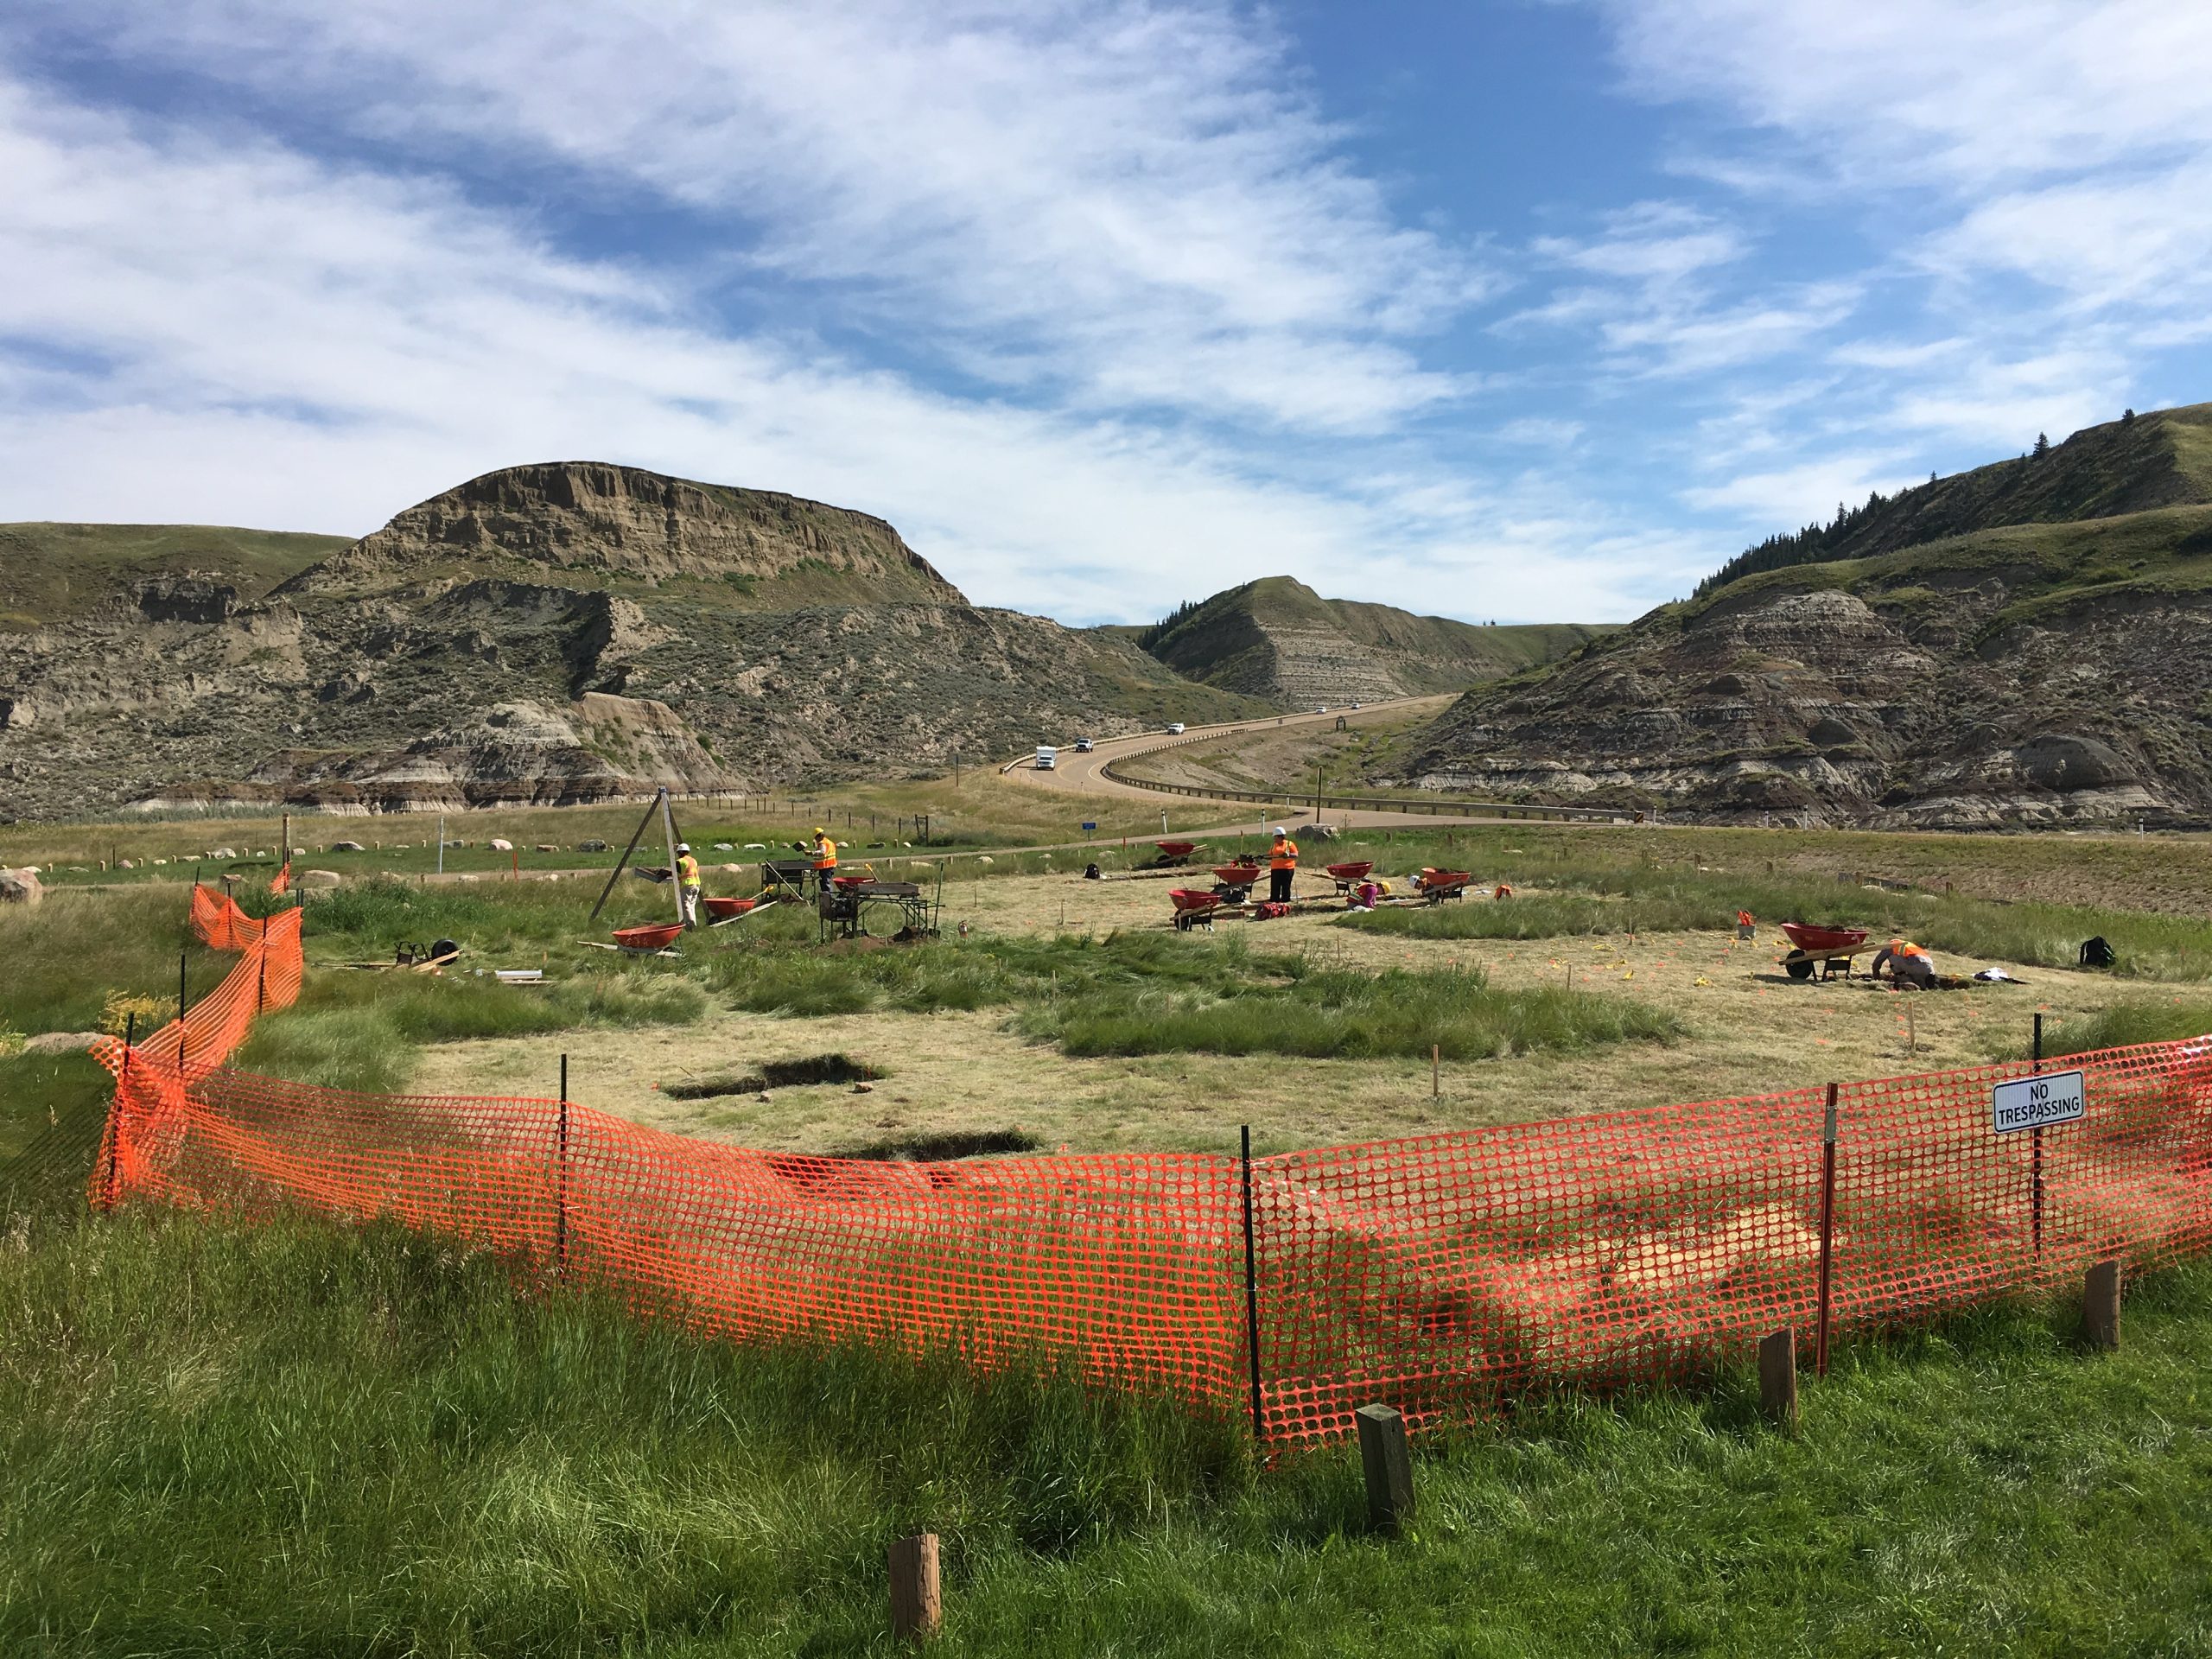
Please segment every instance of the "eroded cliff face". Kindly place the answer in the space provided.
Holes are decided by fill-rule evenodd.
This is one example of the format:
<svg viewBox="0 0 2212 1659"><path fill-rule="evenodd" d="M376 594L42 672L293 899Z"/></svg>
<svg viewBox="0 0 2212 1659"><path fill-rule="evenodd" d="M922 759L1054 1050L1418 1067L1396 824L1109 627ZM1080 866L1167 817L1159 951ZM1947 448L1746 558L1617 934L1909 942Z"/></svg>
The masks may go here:
<svg viewBox="0 0 2212 1659"><path fill-rule="evenodd" d="M2193 585L2193 560L2158 566L2155 577L2083 582L2078 560L2033 548L2035 531L2021 531L2017 559L1982 543L1955 564L1938 555L1777 572L1731 584L1702 606L1670 608L1599 645L1545 677L1471 694L1436 724L1417 763L1426 785L1647 806L1713 819L1773 815L1787 822L1937 827L2080 823L2198 824L2212 817L2212 598ZM2180 546L2210 513L2195 509L2164 527ZM2148 513L2126 529L2158 531Z"/></svg>
<svg viewBox="0 0 2212 1659"><path fill-rule="evenodd" d="M0 633L0 817L50 817L146 805L242 799L379 812L503 802L554 803L635 797L664 784L684 792L941 771L957 753L971 765L1039 741L1243 712L1238 699L1187 683L1123 640L968 604L879 520L765 493L728 491L615 467L567 465L493 474L400 515L390 526L260 591L190 567L140 576L28 631Z"/></svg>
<svg viewBox="0 0 2212 1659"><path fill-rule="evenodd" d="M776 493L702 484L635 468L594 462L561 462L511 467L481 476L399 513L386 526L286 584L296 593L357 589L394 577L416 578L490 564L505 571L532 566L542 580L662 582L687 578L728 583L725 601L736 607L773 608L780 594L804 602L871 603L910 601L965 603L964 598L880 518Z"/></svg>

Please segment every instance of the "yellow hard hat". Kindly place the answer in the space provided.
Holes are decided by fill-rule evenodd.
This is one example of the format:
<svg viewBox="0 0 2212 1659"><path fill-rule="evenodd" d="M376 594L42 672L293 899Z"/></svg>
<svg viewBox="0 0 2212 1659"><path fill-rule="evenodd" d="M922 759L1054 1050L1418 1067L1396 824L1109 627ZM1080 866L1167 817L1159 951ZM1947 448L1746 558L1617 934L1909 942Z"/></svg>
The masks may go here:
<svg viewBox="0 0 2212 1659"><path fill-rule="evenodd" d="M821 826L816 826L812 833L817 836L822 836L826 834L826 830Z"/></svg>

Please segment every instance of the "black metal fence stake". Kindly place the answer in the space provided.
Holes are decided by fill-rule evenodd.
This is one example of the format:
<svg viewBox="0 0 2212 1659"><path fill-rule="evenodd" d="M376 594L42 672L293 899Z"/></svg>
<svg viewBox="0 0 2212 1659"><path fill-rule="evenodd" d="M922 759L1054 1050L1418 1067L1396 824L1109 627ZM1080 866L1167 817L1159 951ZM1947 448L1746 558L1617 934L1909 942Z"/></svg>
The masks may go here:
<svg viewBox="0 0 2212 1659"><path fill-rule="evenodd" d="M121 1065L107 1130L107 1163L102 1185L102 1214L111 1214L118 1197L119 1141L129 1082L130 1061L135 1044L136 1013L134 1009L126 1013L125 1051Z"/></svg>
<svg viewBox="0 0 2212 1659"><path fill-rule="evenodd" d="M1822 1168L1820 1215L1820 1244L1817 1318L1815 1351L1815 1376L1825 1376L1827 1373L1831 1308L1838 1096L1838 1084L1828 1084L1822 1132Z"/></svg>
<svg viewBox="0 0 2212 1659"><path fill-rule="evenodd" d="M556 1134L557 1162L556 1233L556 1275L565 1281L567 1263L569 1121L568 1057L565 1052L561 1057L561 1080Z"/></svg>
<svg viewBox="0 0 2212 1659"><path fill-rule="evenodd" d="M2039 1262L2043 1247L2043 1224L2044 1204L2044 1128L2040 1122L2031 1128L2031 1247L2034 1258ZM2033 1016L2032 1072L2039 1075L2043 1050L2043 1015L2039 1012Z"/></svg>
<svg viewBox="0 0 2212 1659"><path fill-rule="evenodd" d="M187 973L188 950L180 950L178 1013L177 1018L180 1027L180 1053L179 1057L180 1086L183 1086L187 1052L187 1030L184 1023L187 1011Z"/></svg>
<svg viewBox="0 0 2212 1659"><path fill-rule="evenodd" d="M1260 1336L1257 1319L1256 1270L1249 1124L1243 1126L1241 1159L1243 1210L1245 1255L1245 1284L1251 1421L1255 1441L1265 1441L1265 1430L1261 1385Z"/></svg>

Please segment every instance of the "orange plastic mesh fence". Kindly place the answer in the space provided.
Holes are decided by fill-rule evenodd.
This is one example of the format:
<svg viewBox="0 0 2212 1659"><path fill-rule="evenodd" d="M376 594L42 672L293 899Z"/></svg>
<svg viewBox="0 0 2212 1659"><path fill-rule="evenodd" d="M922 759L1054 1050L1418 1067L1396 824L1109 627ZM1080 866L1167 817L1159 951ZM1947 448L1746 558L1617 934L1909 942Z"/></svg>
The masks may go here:
<svg viewBox="0 0 2212 1659"><path fill-rule="evenodd" d="M150 1177L142 1160L188 1107L188 1090L228 1062L263 1008L289 1007L298 996L302 976L302 912L294 907L264 919L250 917L226 896L195 884L189 918L195 932L214 949L239 952L239 959L216 989L189 1007L184 1017L136 1039L134 1048L111 1036L92 1046L92 1056L118 1077L115 1101L91 1177L92 1202L105 1209Z"/></svg>
<svg viewBox="0 0 2212 1659"><path fill-rule="evenodd" d="M287 1002L298 987L297 912L262 924L194 897L207 937L237 941L245 954L220 991L130 1052L105 1052L119 1085L95 1198L148 1197L248 1219L292 1206L359 1220L379 1217L545 1263L734 1336L860 1338L893 1346L947 1346L985 1364L1034 1351L1072 1357L1092 1378L1143 1384L1243 1410L1249 1398L1241 1165L1208 1154L1113 1154L908 1165L789 1156L709 1145L555 1101L368 1096L244 1075L222 1065L261 1001ZM1663 1376L1745 1351L1767 1330L1791 1323L1809 1340L1821 1257L1822 1090L1268 1156L1250 1165L1262 1417L1268 1440L1300 1442L1347 1433L1357 1405L1381 1399L1419 1418L1482 1407L1529 1381L1607 1384ZM1832 1236L1833 1324L1839 1332L1927 1318L1978 1300L2075 1278L2088 1262L2116 1255L2141 1268L2212 1244L2212 1039L2069 1058L2086 1076L2087 1119L2032 1135L1993 1132L1989 1088L2025 1065L1845 1084L1840 1092Z"/></svg>
<svg viewBox="0 0 2212 1659"><path fill-rule="evenodd" d="M1675 1375L1749 1350L1761 1335L1785 1324L1812 1340L1821 1253L1823 1089L1274 1156L1254 1163L1263 1406L1269 1434L1294 1439L1346 1433L1357 1406L1379 1398L1419 1415L1481 1405L1530 1380L1606 1384ZM2075 1280L2088 1262L2117 1255L2140 1268L2212 1244L2212 1041L2107 1051L2045 1066L2085 1072L2087 1118L2044 1131L2037 1226L2035 1135L1993 1131L1990 1086L2030 1068L1996 1066L1841 1086L1832 1220L1832 1329L1840 1332L1910 1322L2005 1294Z"/></svg>

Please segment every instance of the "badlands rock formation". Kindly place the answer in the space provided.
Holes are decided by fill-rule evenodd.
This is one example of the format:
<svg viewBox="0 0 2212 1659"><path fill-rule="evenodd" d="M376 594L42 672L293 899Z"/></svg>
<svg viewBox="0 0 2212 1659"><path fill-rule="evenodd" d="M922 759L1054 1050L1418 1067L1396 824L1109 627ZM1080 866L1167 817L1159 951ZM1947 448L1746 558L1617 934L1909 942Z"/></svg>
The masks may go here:
<svg viewBox="0 0 2212 1659"><path fill-rule="evenodd" d="M1186 682L1122 639L971 605L880 519L779 494L699 484L594 462L506 468L423 503L352 545L256 532L87 526L0 528L29 602L0 626L0 819L238 799L374 811L500 802L549 803L632 797L664 782L681 791L779 786L823 779L935 773L959 755L973 766L1038 741L1246 712L1248 701Z"/></svg>
<svg viewBox="0 0 2212 1659"><path fill-rule="evenodd" d="M1664 607L1549 670L1471 692L1432 728L1414 764L1428 786L1510 792L1533 798L1656 807L1712 818L1954 827L2041 823L2199 825L2212 819L2212 405L2092 428L2047 453L1934 482L1845 516L1834 529L1758 549L1693 601ZM1981 512L2003 522L1916 541L1919 531L1970 521ZM2028 511L2081 512L2094 517L2021 523ZM1752 569L1777 548L1790 561Z"/></svg>

